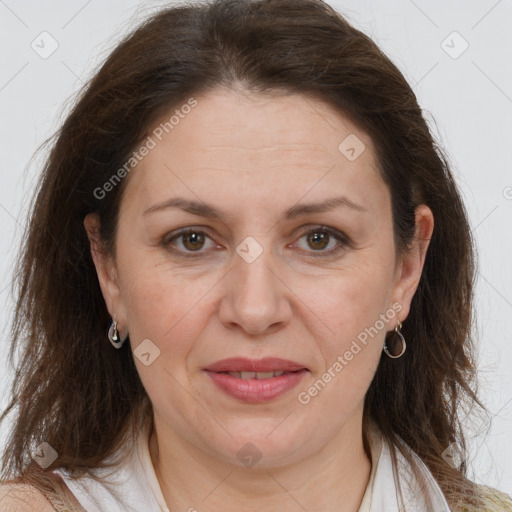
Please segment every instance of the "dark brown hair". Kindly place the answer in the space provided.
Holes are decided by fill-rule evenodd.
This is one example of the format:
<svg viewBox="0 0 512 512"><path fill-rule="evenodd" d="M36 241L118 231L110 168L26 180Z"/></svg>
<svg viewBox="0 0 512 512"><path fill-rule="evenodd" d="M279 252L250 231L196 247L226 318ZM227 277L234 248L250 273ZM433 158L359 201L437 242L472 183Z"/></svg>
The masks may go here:
<svg viewBox="0 0 512 512"><path fill-rule="evenodd" d="M195 96L221 85L262 94L285 90L319 99L350 119L373 139L380 173L391 194L394 236L398 256L406 253L415 234L415 207L424 202L434 213L435 224L421 279L402 330L408 345L406 356L396 361L383 356L365 399L364 425L373 417L388 441L399 449L402 438L429 467L452 506L462 498L468 502L477 499L476 487L466 477L466 464L454 470L440 454L454 441L466 448L459 412L480 404L474 390L475 370L473 359L473 290L476 269L474 245L466 211L446 158L431 134L412 90L398 69L370 38L350 25L342 16L321 0L219 0L168 7L149 17L117 46L97 73L82 89L72 110L56 135L35 197L16 275L17 301L12 333L11 363L17 350L21 351L11 401L1 419L16 408L16 421L3 458L4 477L27 474L31 449L46 440L60 455L54 464L79 474L88 468L100 467L141 420L151 421L152 408L136 370L128 343L118 352L105 339L110 320L101 292L82 220L90 211L99 213L102 239L113 254L119 205L127 177L102 200L94 193L127 161L158 118Z"/></svg>

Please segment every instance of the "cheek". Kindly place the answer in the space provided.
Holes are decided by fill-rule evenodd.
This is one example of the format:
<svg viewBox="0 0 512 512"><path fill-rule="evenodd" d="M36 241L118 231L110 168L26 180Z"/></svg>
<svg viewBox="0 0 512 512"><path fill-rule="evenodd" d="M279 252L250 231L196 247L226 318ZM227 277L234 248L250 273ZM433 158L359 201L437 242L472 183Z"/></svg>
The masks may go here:
<svg viewBox="0 0 512 512"><path fill-rule="evenodd" d="M204 327L206 316L203 312L207 302L207 293L215 286L215 278L210 274L192 276L169 266L154 263L149 255L139 255L124 262L120 269L124 285L121 291L126 309L130 338L134 349L143 339L150 339L164 354L172 349L173 363L182 362L186 354L191 348L193 340L197 338Z"/></svg>
<svg viewBox="0 0 512 512"><path fill-rule="evenodd" d="M321 319L326 328L326 332L332 341L331 346L339 348L338 343L346 344L361 331L372 326L379 319L379 315L391 307L390 300L392 289L392 275L383 268L379 268L373 265L361 265L345 268L338 273L316 280L315 284L310 283L310 289L304 288L301 295L307 298L307 304L317 317Z"/></svg>
<svg viewBox="0 0 512 512"><path fill-rule="evenodd" d="M362 402L379 364L384 338L389 326L386 320L386 313L390 319L394 313L385 300L385 288L382 284L370 287L361 285L361 281L355 277L340 280L331 288L330 292L316 302L310 309L321 312L322 323L329 329L321 329L328 335L316 337L316 344L321 356L323 367L313 378L309 387L302 389L303 393L299 398L301 404L310 403L319 408L336 423L342 424Z"/></svg>
<svg viewBox="0 0 512 512"><path fill-rule="evenodd" d="M396 312L391 306L392 276L385 263L375 264L376 258L373 264L362 264L362 257L359 263L330 276L324 283L324 287L316 287L313 293L309 292L307 304L314 313L321 319L322 329L326 334L317 338L317 346L322 355L324 365L323 374L317 377L329 382L327 386L332 387L332 392L324 394L324 399L338 408L342 403L349 407L359 401L364 395L372 379L381 357L382 347L386 333L396 322Z"/></svg>

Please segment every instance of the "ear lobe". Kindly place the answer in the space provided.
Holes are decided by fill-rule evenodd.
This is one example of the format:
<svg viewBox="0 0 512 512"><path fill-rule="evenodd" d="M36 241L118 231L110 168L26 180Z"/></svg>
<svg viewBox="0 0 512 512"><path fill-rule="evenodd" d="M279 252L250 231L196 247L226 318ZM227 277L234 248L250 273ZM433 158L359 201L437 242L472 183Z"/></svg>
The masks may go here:
<svg viewBox="0 0 512 512"><path fill-rule="evenodd" d="M112 317L114 313L114 301L119 295L119 289L116 282L116 274L115 267L110 256L106 253L100 233L100 223L99 216L95 213L91 213L86 216L84 220L84 225L90 244L91 254L96 270L101 290L108 310Z"/></svg>

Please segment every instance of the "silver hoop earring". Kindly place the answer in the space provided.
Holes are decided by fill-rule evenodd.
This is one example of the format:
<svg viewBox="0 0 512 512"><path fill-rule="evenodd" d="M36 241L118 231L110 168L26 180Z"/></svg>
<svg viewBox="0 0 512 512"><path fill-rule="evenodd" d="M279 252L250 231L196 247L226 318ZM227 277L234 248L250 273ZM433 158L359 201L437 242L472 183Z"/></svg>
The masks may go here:
<svg viewBox="0 0 512 512"><path fill-rule="evenodd" d="M400 331L402 324L399 320L398 323L395 327L394 332L391 337L392 339L392 350L397 348L397 342L399 341L401 345L401 351L395 355L389 352L388 347L388 339L386 339L384 345L383 349L387 356L394 359L401 357L405 353L406 349L406 344L405 339ZM397 350L393 350L394 353Z"/></svg>
<svg viewBox="0 0 512 512"><path fill-rule="evenodd" d="M114 316L114 320L112 322L108 331L108 338L111 343L116 349L120 349L123 345L126 339L119 340L119 332L117 328L117 322Z"/></svg>

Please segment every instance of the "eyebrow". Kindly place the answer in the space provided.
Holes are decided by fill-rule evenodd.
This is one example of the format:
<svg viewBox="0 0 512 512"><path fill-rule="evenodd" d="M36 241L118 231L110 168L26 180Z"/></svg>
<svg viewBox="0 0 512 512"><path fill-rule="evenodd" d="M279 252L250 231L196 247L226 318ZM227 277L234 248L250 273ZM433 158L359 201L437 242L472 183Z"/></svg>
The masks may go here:
<svg viewBox="0 0 512 512"><path fill-rule="evenodd" d="M225 221L227 215L213 206L206 203L191 200L179 197L175 197L155 205L144 211L143 215L162 211L168 209L178 208L195 215ZM344 207L363 212L369 212L366 208L354 202L345 196L339 196L316 203L302 204L294 206L283 213L280 220L289 220L312 213L321 213L330 211L340 207Z"/></svg>

